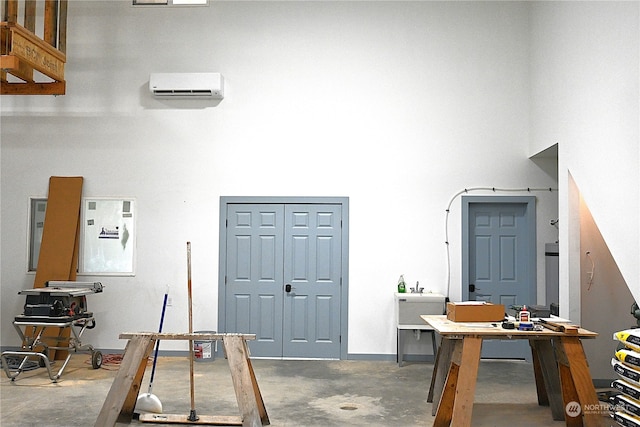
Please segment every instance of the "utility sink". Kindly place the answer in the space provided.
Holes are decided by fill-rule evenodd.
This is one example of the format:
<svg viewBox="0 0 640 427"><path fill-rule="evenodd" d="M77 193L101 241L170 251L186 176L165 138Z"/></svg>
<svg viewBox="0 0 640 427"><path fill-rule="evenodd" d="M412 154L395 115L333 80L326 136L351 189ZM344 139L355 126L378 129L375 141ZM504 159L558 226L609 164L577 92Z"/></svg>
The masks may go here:
<svg viewBox="0 0 640 427"><path fill-rule="evenodd" d="M433 314L441 315L445 313L445 296L441 294L429 292L417 293L399 293L395 292L396 322L398 326L407 325L425 325L425 322L418 316Z"/></svg>

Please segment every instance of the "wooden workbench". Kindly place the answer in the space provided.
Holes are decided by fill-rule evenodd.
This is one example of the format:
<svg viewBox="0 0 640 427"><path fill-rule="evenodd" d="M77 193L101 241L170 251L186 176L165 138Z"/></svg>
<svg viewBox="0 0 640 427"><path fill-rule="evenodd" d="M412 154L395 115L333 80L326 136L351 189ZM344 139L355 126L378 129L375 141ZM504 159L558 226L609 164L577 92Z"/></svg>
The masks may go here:
<svg viewBox="0 0 640 427"><path fill-rule="evenodd" d="M503 329L500 323L466 323L452 322L442 315L422 315L421 318L432 327L443 338L436 359L428 400L433 403L434 427L453 426L459 427L470 426L482 343L482 339L528 339L532 350L534 372L539 405L550 406L554 420L565 420L567 426L604 426L604 416L594 411L585 411L581 409L598 407L599 403L589 370L581 339L595 338L597 333L579 328L571 334L544 329L540 331L524 331Z"/></svg>
<svg viewBox="0 0 640 427"><path fill-rule="evenodd" d="M255 339L255 334L213 333L157 333L142 332L138 333L121 333L119 338L128 340L122 362L95 423L95 427L112 427L118 420L130 423L147 364L147 360L157 340L219 340L223 342L226 357L228 361L240 414L239 416L200 416L199 424L224 425L241 425L245 427L259 427L269 425L270 423L249 357L246 341ZM166 421L172 421L165 416Z"/></svg>

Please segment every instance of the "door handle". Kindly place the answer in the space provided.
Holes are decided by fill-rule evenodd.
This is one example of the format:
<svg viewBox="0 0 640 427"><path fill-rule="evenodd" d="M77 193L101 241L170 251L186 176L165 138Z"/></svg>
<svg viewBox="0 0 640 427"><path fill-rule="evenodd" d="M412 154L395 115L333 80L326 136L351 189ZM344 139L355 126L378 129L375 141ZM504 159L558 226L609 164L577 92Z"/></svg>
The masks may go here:
<svg viewBox="0 0 640 427"><path fill-rule="evenodd" d="M475 292L480 290L480 288L478 288L473 284L469 284L469 292L472 293L470 292Z"/></svg>
<svg viewBox="0 0 640 427"><path fill-rule="evenodd" d="M286 284L285 287L285 292L290 293L292 289L292 288L291 284Z"/></svg>

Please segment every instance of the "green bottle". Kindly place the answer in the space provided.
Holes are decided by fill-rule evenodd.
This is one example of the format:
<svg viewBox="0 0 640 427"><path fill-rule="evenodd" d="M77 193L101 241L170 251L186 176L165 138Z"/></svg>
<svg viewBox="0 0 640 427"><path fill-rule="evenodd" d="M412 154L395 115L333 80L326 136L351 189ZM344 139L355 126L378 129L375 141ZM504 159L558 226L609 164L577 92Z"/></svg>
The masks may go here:
<svg viewBox="0 0 640 427"><path fill-rule="evenodd" d="M406 293L406 288L405 281L403 275L401 275L399 279L397 287L398 289L398 293Z"/></svg>

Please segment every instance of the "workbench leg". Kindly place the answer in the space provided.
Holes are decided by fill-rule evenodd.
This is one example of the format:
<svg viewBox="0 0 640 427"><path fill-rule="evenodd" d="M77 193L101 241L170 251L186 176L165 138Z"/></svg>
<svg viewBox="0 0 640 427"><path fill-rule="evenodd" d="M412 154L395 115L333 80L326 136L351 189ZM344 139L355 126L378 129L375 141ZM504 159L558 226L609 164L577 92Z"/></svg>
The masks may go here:
<svg viewBox="0 0 640 427"><path fill-rule="evenodd" d="M541 363L539 359L538 350L536 347L535 340L529 340L529 344L531 349L532 357L532 361L538 401L539 406L549 406L549 400L544 381L542 370Z"/></svg>
<svg viewBox="0 0 640 427"><path fill-rule="evenodd" d="M452 426L461 427L471 426L471 421L478 370L481 354L482 338L475 336L468 336L463 339L462 353L459 365L459 372L453 409Z"/></svg>
<svg viewBox="0 0 640 427"><path fill-rule="evenodd" d="M119 369L109 391L96 421L95 427L110 427L115 425L119 418L130 423L146 367L148 358L155 345L156 340L149 336L133 336L126 345L124 355Z"/></svg>
<svg viewBox="0 0 640 427"><path fill-rule="evenodd" d="M452 363L450 366L444 387L437 406L433 427L447 427L451 425L453 410L456 394L456 390L459 374L459 365Z"/></svg>
<svg viewBox="0 0 640 427"><path fill-rule="evenodd" d="M562 336L556 346L556 352L558 360L564 401L568 412L572 402L578 405L577 409L580 413L572 417L572 413L567 412L566 425L583 425L587 427L599 427L605 425L605 417L597 410L600 406L590 373L583 347L579 338L570 336Z"/></svg>
<svg viewBox="0 0 640 427"><path fill-rule="evenodd" d="M534 370L539 404L545 406L550 406L553 419L557 421L561 421L565 420L565 406L562 395L558 367L551 340L538 340L532 339L530 342L534 364Z"/></svg>
<svg viewBox="0 0 640 427"><path fill-rule="evenodd" d="M455 345L458 340L443 338L441 345L438 351L430 388L427 401L432 402L432 415L436 415L437 410L443 391L446 378L447 378Z"/></svg>
<svg viewBox="0 0 640 427"><path fill-rule="evenodd" d="M434 367L432 373L432 377L430 382L430 386L428 396L426 401L430 403L433 402L435 384L437 376L439 361L441 356L441 352L442 344L437 349L434 355ZM435 336L432 338L435 340Z"/></svg>
<svg viewBox="0 0 640 427"><path fill-rule="evenodd" d="M271 424L270 423L251 363L246 342L242 336L236 336L230 335L223 338L223 342L230 369L236 397L242 418L244 427L259 427Z"/></svg>
<svg viewBox="0 0 640 427"><path fill-rule="evenodd" d="M435 330L430 330L432 342L433 352L434 362L437 354L438 348L438 347L436 335Z"/></svg>

